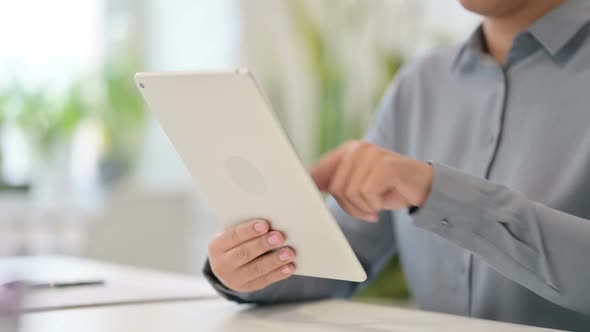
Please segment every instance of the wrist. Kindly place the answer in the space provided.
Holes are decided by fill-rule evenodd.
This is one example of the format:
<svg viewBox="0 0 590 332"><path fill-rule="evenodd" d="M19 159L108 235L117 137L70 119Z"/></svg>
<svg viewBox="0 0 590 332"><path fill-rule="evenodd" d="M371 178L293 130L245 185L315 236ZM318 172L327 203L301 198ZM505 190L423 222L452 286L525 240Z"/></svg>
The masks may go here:
<svg viewBox="0 0 590 332"><path fill-rule="evenodd" d="M433 169L432 164L408 158L404 163L407 167L398 174L404 181L402 186L398 189L406 198L411 206L418 208L422 207L426 202L431 191L433 179Z"/></svg>
<svg viewBox="0 0 590 332"><path fill-rule="evenodd" d="M431 163L422 163L424 168L422 185L421 186L422 198L417 206L418 207L423 207L427 200L429 196L432 189L432 186L434 174L433 167Z"/></svg>

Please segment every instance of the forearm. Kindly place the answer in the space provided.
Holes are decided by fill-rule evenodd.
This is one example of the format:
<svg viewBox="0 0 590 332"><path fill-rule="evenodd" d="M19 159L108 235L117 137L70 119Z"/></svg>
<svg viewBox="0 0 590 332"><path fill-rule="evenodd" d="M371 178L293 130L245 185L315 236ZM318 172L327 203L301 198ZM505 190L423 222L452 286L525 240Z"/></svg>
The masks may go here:
<svg viewBox="0 0 590 332"><path fill-rule="evenodd" d="M590 275L590 266L588 256L590 252L590 221L566 214L530 200L520 193L500 185L439 165L434 165L434 181L430 195L426 203L414 216L415 224L419 227L429 230L466 249L480 256L492 267L509 278L553 302L584 314L590 315L590 290L587 286Z"/></svg>

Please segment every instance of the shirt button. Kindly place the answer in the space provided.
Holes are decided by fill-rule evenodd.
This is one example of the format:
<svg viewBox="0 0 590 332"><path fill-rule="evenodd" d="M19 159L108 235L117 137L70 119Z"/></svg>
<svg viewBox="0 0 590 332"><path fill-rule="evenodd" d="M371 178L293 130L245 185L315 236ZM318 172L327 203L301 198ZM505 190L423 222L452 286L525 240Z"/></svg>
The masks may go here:
<svg viewBox="0 0 590 332"><path fill-rule="evenodd" d="M496 137L493 135L491 135L488 139L488 144L494 144L496 140Z"/></svg>
<svg viewBox="0 0 590 332"><path fill-rule="evenodd" d="M462 264L458 266L458 270L459 274L464 274L466 272L466 268L465 265Z"/></svg>
<svg viewBox="0 0 590 332"><path fill-rule="evenodd" d="M444 218L440 220L440 224L444 227L449 227L450 225L450 224L447 218Z"/></svg>

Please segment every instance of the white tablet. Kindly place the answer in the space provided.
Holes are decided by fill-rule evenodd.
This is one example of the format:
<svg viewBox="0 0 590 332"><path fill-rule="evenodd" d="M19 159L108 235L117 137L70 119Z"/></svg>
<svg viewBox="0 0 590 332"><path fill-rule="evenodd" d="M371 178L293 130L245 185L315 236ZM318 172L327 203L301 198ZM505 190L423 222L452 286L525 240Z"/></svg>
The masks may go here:
<svg viewBox="0 0 590 332"><path fill-rule="evenodd" d="M213 72L138 73L135 77L136 83L149 107L167 134L193 178L195 184L218 220L224 227L255 218L269 219L272 227L285 233L288 245L293 247L297 253L295 274L360 282L366 279L365 272L307 172L304 168L252 75L245 68L234 71Z"/></svg>

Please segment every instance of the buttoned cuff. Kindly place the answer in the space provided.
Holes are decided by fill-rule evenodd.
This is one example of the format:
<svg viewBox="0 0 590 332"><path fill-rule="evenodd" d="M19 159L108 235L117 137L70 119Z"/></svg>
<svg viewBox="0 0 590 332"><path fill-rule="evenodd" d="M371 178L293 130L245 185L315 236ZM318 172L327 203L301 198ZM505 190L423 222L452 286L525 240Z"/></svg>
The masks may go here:
<svg viewBox="0 0 590 332"><path fill-rule="evenodd" d="M455 169L438 164L433 164L434 175L432 189L424 206L412 215L416 226L434 233L461 247L486 257L491 261L498 261L503 266L509 261L516 262L516 265L523 267L530 271L539 271L539 250L530 243L526 243L523 239L521 220L505 209L506 201L520 202L525 200L523 195L505 187L468 174Z"/></svg>
<svg viewBox="0 0 590 332"><path fill-rule="evenodd" d="M431 191L424 205L412 214L416 226L447 236L454 231L453 228L460 227L461 231L467 231L477 227L473 219L481 219L486 203L486 194L480 189L482 189L478 179L460 171L439 164L433 163L432 165L434 174Z"/></svg>
<svg viewBox="0 0 590 332"><path fill-rule="evenodd" d="M500 185L439 164L433 164L434 173L432 189L426 202L412 217L416 226L434 233L459 246L481 256L498 271L508 271L516 275L526 275L529 281L536 283L539 288L549 285L551 289L556 290L556 284L541 254L542 242L538 229L526 221L534 218L530 211L530 203L523 194Z"/></svg>
<svg viewBox="0 0 590 332"><path fill-rule="evenodd" d="M242 293L234 291L228 288L224 285L221 282L215 275L212 271L210 264L208 259L207 259L204 266L202 271L204 276L212 286L220 295L229 300L239 303L250 303L248 293Z"/></svg>

